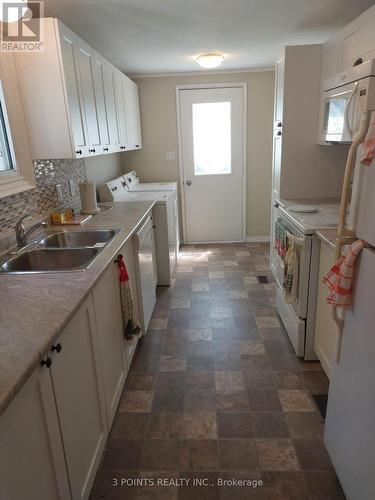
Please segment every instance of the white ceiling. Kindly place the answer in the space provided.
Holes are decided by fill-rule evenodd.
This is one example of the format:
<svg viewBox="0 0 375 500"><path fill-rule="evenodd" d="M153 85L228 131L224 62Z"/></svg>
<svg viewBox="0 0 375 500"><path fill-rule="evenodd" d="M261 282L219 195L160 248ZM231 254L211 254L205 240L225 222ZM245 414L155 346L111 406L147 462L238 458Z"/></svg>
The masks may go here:
<svg viewBox="0 0 375 500"><path fill-rule="evenodd" d="M116 65L129 74L140 74L196 71L200 69L193 57L200 53L217 51L225 54L226 58L220 69L224 70L261 68L273 65L280 56L283 45L290 45L323 42L374 3L372 0L45 0L45 15L59 18Z"/></svg>

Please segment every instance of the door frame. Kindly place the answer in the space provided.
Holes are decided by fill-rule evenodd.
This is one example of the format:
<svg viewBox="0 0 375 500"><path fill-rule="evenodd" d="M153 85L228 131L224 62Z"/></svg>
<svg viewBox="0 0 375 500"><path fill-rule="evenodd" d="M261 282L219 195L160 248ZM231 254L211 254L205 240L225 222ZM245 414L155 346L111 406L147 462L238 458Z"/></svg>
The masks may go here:
<svg viewBox="0 0 375 500"><path fill-rule="evenodd" d="M179 181L181 196L182 234L183 243L187 243L186 222L186 210L184 186L183 160L182 153L182 133L181 118L180 95L180 90L189 90L231 88L242 88L243 103L242 110L243 111L242 118L243 137L242 138L242 178L243 194L242 221L242 241L245 242L247 237L246 218L246 196L247 190L246 181L247 183L246 174L247 166L246 162L247 144L247 82L233 82L231 83L199 84L181 85L176 85L176 104L177 124L178 146Z"/></svg>

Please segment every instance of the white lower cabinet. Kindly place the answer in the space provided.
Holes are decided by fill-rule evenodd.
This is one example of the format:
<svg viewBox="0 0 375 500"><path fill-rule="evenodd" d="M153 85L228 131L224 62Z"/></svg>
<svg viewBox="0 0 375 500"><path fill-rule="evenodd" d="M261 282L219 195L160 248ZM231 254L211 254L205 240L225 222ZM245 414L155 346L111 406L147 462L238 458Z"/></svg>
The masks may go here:
<svg viewBox="0 0 375 500"><path fill-rule="evenodd" d="M49 369L42 367L38 367L0 419L0 500L66 500L70 498L70 493L57 412L55 404L53 389Z"/></svg>
<svg viewBox="0 0 375 500"><path fill-rule="evenodd" d="M48 354L5 411L0 417L0 500L88 500L104 448L107 437L115 415L137 340L130 344L125 342L122 317L118 267L115 262L107 267L89 295L79 308L50 349ZM130 238L120 250L126 264L134 303L135 322L139 324L136 272L134 257L133 242Z"/></svg>
<svg viewBox="0 0 375 500"><path fill-rule="evenodd" d="M121 302L119 290L119 278L118 265L115 263L108 267L93 291L93 296L97 328L98 341L103 375L103 380L107 414L109 426L112 424L125 381L128 369L121 309Z"/></svg>
<svg viewBox="0 0 375 500"><path fill-rule="evenodd" d="M330 379L331 369L335 362L339 337L338 329L332 315L332 306L325 301L329 293L327 286L322 281L322 279L334 264L335 260L335 250L321 241L320 250L320 256L316 312L314 344L314 349L328 378Z"/></svg>
<svg viewBox="0 0 375 500"><path fill-rule="evenodd" d="M104 390L92 297L90 295L66 327L57 342L62 346L61 352L52 355L52 364L50 368L66 461L72 496L74 500L88 499L108 433L108 426L105 408Z"/></svg>

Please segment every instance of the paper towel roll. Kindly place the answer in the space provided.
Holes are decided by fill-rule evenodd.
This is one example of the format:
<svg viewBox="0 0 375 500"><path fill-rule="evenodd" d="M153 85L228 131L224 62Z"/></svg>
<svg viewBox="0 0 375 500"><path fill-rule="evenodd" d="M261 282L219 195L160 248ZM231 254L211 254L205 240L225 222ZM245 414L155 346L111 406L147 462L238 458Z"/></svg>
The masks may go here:
<svg viewBox="0 0 375 500"><path fill-rule="evenodd" d="M100 212L100 209L97 204L96 193L96 186L95 182L91 181L87 181L85 182L79 183L80 196L81 202L81 214L96 214Z"/></svg>

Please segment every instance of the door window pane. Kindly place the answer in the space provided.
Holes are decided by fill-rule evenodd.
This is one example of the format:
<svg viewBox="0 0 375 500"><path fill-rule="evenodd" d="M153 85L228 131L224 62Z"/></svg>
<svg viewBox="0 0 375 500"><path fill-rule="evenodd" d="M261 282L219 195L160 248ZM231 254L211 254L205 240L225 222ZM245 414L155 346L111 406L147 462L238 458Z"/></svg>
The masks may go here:
<svg viewBox="0 0 375 500"><path fill-rule="evenodd" d="M213 103L197 103L193 104L193 138L194 160L194 171L195 175L206 175L231 174L231 102L215 102Z"/></svg>

